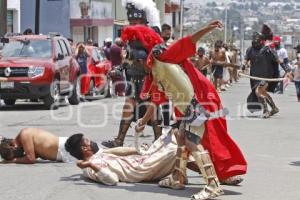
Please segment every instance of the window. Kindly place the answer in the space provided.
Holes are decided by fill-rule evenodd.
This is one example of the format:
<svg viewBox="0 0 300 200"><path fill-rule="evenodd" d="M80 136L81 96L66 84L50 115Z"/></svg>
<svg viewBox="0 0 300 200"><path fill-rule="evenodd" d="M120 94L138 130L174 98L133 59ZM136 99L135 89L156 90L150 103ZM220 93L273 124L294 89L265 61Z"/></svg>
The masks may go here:
<svg viewBox="0 0 300 200"><path fill-rule="evenodd" d="M60 45L62 49L63 54L65 57L69 56L69 54L66 46L64 42L62 41L64 40L59 40Z"/></svg>
<svg viewBox="0 0 300 200"><path fill-rule="evenodd" d="M54 42L56 43L56 56L57 58L59 54L63 55L63 52L61 46L58 41Z"/></svg>
<svg viewBox="0 0 300 200"><path fill-rule="evenodd" d="M66 42L66 40L63 40L63 42L67 50L68 54L69 57L72 53L71 52L71 51L69 42Z"/></svg>
<svg viewBox="0 0 300 200"><path fill-rule="evenodd" d="M14 32L13 27L14 29L13 24L13 11L11 10L7 10L7 32L9 33L13 33Z"/></svg>
<svg viewBox="0 0 300 200"><path fill-rule="evenodd" d="M174 28L176 25L176 12L173 12L172 15L172 27Z"/></svg>
<svg viewBox="0 0 300 200"><path fill-rule="evenodd" d="M51 44L51 40L11 40L9 43L4 46L2 54L3 57L23 57L42 58L51 58L52 54Z"/></svg>

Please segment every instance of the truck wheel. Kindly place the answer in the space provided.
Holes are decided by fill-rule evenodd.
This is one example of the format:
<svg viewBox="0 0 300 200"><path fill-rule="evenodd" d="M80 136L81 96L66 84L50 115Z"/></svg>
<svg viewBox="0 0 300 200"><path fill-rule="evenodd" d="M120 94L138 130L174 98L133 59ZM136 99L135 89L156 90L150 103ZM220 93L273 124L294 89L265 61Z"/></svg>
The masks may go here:
<svg viewBox="0 0 300 200"><path fill-rule="evenodd" d="M44 104L46 109L50 110L54 110L58 109L59 105L60 93L59 85L59 81L60 80L56 79L52 83L50 87L50 93L46 96L45 96L43 100L44 100Z"/></svg>
<svg viewBox="0 0 300 200"><path fill-rule="evenodd" d="M16 99L4 99L4 103L8 106L11 106L15 105Z"/></svg>
<svg viewBox="0 0 300 200"><path fill-rule="evenodd" d="M72 93L70 97L71 98L68 98L70 104L73 105L78 105L80 102L80 81L78 77L74 83Z"/></svg>

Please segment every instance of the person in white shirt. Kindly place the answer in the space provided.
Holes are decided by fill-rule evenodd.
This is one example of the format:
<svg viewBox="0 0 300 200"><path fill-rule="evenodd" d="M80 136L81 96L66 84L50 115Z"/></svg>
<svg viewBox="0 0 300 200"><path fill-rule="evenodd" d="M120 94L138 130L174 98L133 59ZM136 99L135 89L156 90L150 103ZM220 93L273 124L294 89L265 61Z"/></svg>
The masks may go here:
<svg viewBox="0 0 300 200"><path fill-rule="evenodd" d="M281 37L279 36L274 36L273 38L274 46L278 56L280 63L283 63L284 65L288 65L288 63L289 63L287 50L281 45ZM279 94L283 94L284 90L283 83L283 81L280 81L278 85L278 89ZM283 77L285 74L284 68L283 70L279 64L278 68L280 76Z"/></svg>

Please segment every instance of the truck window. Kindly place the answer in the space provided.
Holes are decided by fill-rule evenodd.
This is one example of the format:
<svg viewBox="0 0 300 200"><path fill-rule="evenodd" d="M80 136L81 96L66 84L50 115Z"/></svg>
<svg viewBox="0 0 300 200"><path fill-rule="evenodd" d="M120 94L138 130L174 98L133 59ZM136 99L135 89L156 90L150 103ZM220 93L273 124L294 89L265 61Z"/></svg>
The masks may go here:
<svg viewBox="0 0 300 200"><path fill-rule="evenodd" d="M61 46L58 41L55 42L56 46L56 56L57 58L59 54L64 55L62 50Z"/></svg>
<svg viewBox="0 0 300 200"><path fill-rule="evenodd" d="M63 54L65 57L69 56L69 54L66 46L64 42L62 41L64 40L59 40L60 45L62 48Z"/></svg>

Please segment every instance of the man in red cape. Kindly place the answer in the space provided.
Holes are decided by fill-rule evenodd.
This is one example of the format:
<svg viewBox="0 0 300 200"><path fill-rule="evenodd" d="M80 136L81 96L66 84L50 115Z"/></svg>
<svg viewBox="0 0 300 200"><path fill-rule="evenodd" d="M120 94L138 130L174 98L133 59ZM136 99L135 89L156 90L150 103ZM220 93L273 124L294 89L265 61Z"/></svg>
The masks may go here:
<svg viewBox="0 0 300 200"><path fill-rule="evenodd" d="M166 99L165 95L160 91L159 86L164 93L172 100L177 117L180 117L179 135L177 137L178 142L177 161L173 174L160 182L160 186L176 189L182 189L184 186L184 182L186 174L186 161L189 155L193 156L207 184L203 190L191 197L194 199L207 199L214 198L224 193L219 185L219 178L223 180L233 176L245 174L247 170L247 164L242 153L238 147L228 134L227 129L226 120L224 116L212 117L214 113L220 113L223 109L220 99L214 87L193 65L187 58L194 56L196 49L196 42L207 33L214 29L222 26L220 22L214 21L193 35L182 38L169 47L165 47L158 45L154 47L154 43L160 44L157 34L150 29L145 31L144 27L141 33L139 27L129 27L124 29L122 36L124 41L133 40L137 39L147 44L149 50L152 49L152 53L148 59L148 69L151 73L144 83L144 90L143 94L151 94L151 99L154 104L162 104ZM148 119L147 112L143 119L139 120L136 130L140 130ZM212 159L213 165L211 164Z"/></svg>

